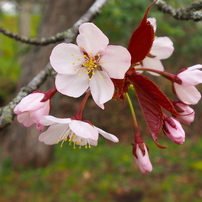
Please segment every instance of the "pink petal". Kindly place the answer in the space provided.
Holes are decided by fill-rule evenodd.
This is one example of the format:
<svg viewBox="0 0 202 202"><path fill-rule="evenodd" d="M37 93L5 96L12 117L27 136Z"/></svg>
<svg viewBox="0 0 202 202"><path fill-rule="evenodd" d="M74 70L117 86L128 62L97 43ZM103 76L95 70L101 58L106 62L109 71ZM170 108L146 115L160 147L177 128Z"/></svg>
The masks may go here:
<svg viewBox="0 0 202 202"><path fill-rule="evenodd" d="M156 19L154 18L148 18L147 20L147 22L148 20L153 27L155 33L157 28Z"/></svg>
<svg viewBox="0 0 202 202"><path fill-rule="evenodd" d="M77 73L82 64L85 60L83 56L83 54L80 50L80 49L77 45L69 43L70 44L65 43L61 43L54 47L50 56L50 62L52 66L57 73L62 74L72 75Z"/></svg>
<svg viewBox="0 0 202 202"><path fill-rule="evenodd" d="M160 71L164 71L164 68L160 60L155 58L146 57L142 62L143 68L147 68L156 70ZM155 76L159 76L159 74L152 72L146 71L149 73Z"/></svg>
<svg viewBox="0 0 202 202"><path fill-rule="evenodd" d="M52 125L56 123L61 124L68 124L72 121L71 120L70 118L57 118L53 116L48 115L50 116L45 116L40 119L40 123L46 126Z"/></svg>
<svg viewBox="0 0 202 202"><path fill-rule="evenodd" d="M78 97L82 95L88 89L89 85L89 78L88 74L87 74L81 70L75 75L62 75L60 74L56 75L56 77L55 82L57 90L61 93L65 95L77 98Z"/></svg>
<svg viewBox="0 0 202 202"><path fill-rule="evenodd" d="M123 79L127 70L129 69L131 61L131 56L127 49L121 46L114 46L110 45L108 46L107 46L105 54L101 57L100 62L100 64L103 69L103 70L107 72L110 78L121 79Z"/></svg>
<svg viewBox="0 0 202 202"><path fill-rule="evenodd" d="M90 53L94 56L98 54L103 54L105 51L106 46L108 45L109 41L108 39L100 29L92 23L84 23L79 27L79 31L80 33L77 37L77 43L80 48L84 48L85 52L87 52L89 55Z"/></svg>
<svg viewBox="0 0 202 202"><path fill-rule="evenodd" d="M86 139L90 139L96 141L98 140L98 133L96 129L94 127L87 123L82 121L72 120L70 124L69 125L70 129L78 136L81 138Z"/></svg>
<svg viewBox="0 0 202 202"><path fill-rule="evenodd" d="M18 113L17 118L18 122L23 124L25 127L29 127L33 124L34 124L33 120L32 120L27 112L19 114Z"/></svg>
<svg viewBox="0 0 202 202"><path fill-rule="evenodd" d="M52 145L57 143L58 142L62 140L60 139L59 139L63 133L64 134L66 133L64 132L68 132L68 128L69 128L68 124L56 124L58 123L51 125L45 132L39 135L39 141L43 142L48 145Z"/></svg>
<svg viewBox="0 0 202 202"><path fill-rule="evenodd" d="M193 105L198 103L201 98L201 95L199 91L193 86L183 86L176 83L174 83L175 90L177 95L180 100L186 104L191 104Z"/></svg>
<svg viewBox="0 0 202 202"><path fill-rule="evenodd" d="M157 59L165 59L171 56L174 50L173 44L171 40L167 37L156 37L154 40L153 45L150 52L152 55L156 56Z"/></svg>
<svg viewBox="0 0 202 202"><path fill-rule="evenodd" d="M108 133L101 129L97 127L95 127L98 131L99 135L100 134L105 138L115 143L118 143L119 141L119 140L115 135Z"/></svg>
<svg viewBox="0 0 202 202"><path fill-rule="evenodd" d="M144 157L143 154L140 148L139 147L138 143L136 147L136 152L137 158L135 157L136 164L137 164L141 172L144 173L151 172L153 168L149 158L148 152L146 147L144 143L144 147L145 153Z"/></svg>
<svg viewBox="0 0 202 202"><path fill-rule="evenodd" d="M106 72L102 71L96 71L96 73L92 76L92 80L90 80L90 88L92 96L96 104L99 106L103 109L103 104L111 99L114 93L114 85L113 83L109 77Z"/></svg>
<svg viewBox="0 0 202 202"><path fill-rule="evenodd" d="M45 101L47 102L41 102L44 103L44 106L41 108L37 110L31 111L30 112L30 116L35 123L39 122L39 121L41 118L42 117L49 114L50 108L50 100Z"/></svg>
<svg viewBox="0 0 202 202"><path fill-rule="evenodd" d="M202 71L198 70L198 68L202 68L202 65L196 65L192 67L191 67L186 70L182 72L177 75L182 81L182 85L185 86L192 86L197 85L201 83L202 83Z"/></svg>
<svg viewBox="0 0 202 202"><path fill-rule="evenodd" d="M20 102L14 109L14 113L17 114L27 111L31 111L36 110L43 107L44 105L44 103L43 102L39 102L43 99L44 95L44 93L32 93L23 98Z"/></svg>
<svg viewBox="0 0 202 202"><path fill-rule="evenodd" d="M171 140L177 144L183 144L185 140L185 133L179 121L171 117L170 118L174 121L175 127L173 127L170 125L169 124L169 123L165 121L165 126L168 128L166 129L170 132L166 132L165 130L165 133Z"/></svg>

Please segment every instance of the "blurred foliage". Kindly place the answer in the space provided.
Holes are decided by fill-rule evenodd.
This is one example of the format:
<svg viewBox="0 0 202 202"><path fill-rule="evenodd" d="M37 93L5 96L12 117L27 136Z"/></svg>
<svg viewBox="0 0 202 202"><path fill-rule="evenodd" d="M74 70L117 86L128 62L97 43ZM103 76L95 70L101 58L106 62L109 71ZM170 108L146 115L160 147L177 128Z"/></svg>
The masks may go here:
<svg viewBox="0 0 202 202"><path fill-rule="evenodd" d="M0 102L4 103L6 98L7 101L11 93L13 93L18 81L21 69L20 64L20 58L26 53L29 48L29 46L25 46L20 43L1 34L0 35L0 45L1 43L0 50L0 81L1 79L0 86ZM18 23L18 17L16 16L0 14L0 25L5 28L13 32L17 33L19 32ZM31 17L31 28L32 26L31 33L30 32L31 37L35 37L37 33L38 23L39 25L40 16L34 15L32 16Z"/></svg>
<svg viewBox="0 0 202 202"><path fill-rule="evenodd" d="M57 145L54 158L51 164L45 168L40 168L36 169L32 168L25 170L21 168L13 170L11 163L7 158L0 168L0 201L19 201L40 202L44 201L48 202L57 201L63 202L68 201L74 202L96 201L96 202L109 201L121 202L130 201L154 202L159 201L167 202L174 201L200 201L202 194L202 179L201 170L194 166L197 162L201 162L201 152L202 142L198 142L193 148L194 141L188 141L182 146L177 145L164 139L162 145L166 145L170 148L162 150L157 148L151 140L146 140L151 152L150 155L154 168L153 172L145 175L141 174L138 168L135 166L133 158L131 155L131 145L126 143L122 143L115 145L107 144L105 140L101 139L98 147L94 147L90 149L79 148L75 149L67 144L61 148Z"/></svg>

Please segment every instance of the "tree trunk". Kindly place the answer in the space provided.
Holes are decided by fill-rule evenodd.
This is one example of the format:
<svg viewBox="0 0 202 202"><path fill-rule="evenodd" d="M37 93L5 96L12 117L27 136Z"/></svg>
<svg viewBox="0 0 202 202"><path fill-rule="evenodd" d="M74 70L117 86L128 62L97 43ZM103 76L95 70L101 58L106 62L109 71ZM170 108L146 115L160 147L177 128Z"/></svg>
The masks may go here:
<svg viewBox="0 0 202 202"><path fill-rule="evenodd" d="M35 128L35 126L28 128L23 127L21 124L16 122L12 123L11 126L4 131L2 149L1 160L9 157L12 161L14 167L22 166L27 167L31 165L37 167L42 166L46 166L51 159L53 152L53 147L45 145L46 144L38 142L38 136L39 132ZM39 31L39 37L51 36L68 28L72 26L82 14L86 12L89 7L95 0L87 0L83 1L79 0L47 0L46 4L45 2L46 7L44 11L44 17L41 23ZM22 63L22 67L23 67L21 79L19 81L18 90L29 82L49 61L49 57L52 49L54 45L48 45L50 46L41 47L37 46L32 48L29 52L25 57ZM46 91L54 86L54 79L48 79L51 80L46 83L41 90ZM54 96L53 109L57 109L55 111L58 111L57 106L58 101L56 101ZM54 111L50 113L56 115ZM56 103L55 105L54 100Z"/></svg>

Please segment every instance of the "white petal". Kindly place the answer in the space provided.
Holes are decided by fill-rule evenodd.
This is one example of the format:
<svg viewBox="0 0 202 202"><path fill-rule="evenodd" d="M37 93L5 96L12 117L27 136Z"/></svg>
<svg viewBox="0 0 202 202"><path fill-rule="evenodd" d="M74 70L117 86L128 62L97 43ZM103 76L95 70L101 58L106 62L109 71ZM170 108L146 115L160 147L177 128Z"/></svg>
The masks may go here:
<svg viewBox="0 0 202 202"><path fill-rule="evenodd" d="M64 124L68 124L72 121L71 120L70 118L57 118L53 116L48 115L50 116L45 116L40 119L40 123L46 126L47 126L57 123Z"/></svg>
<svg viewBox="0 0 202 202"><path fill-rule="evenodd" d="M113 142L118 143L119 141L119 140L115 135L108 133L105 131L97 127L94 127L98 130L99 134L100 134L105 138Z"/></svg>
<svg viewBox="0 0 202 202"><path fill-rule="evenodd" d="M127 70L129 69L131 62L131 56L127 49L121 46L114 46L110 45L108 46L107 46L105 54L101 57L100 62L100 64L103 69L103 70L107 72L110 78L121 79L123 79Z"/></svg>
<svg viewBox="0 0 202 202"><path fill-rule="evenodd" d="M89 54L91 53L94 56L98 54L103 54L105 51L106 46L108 45L109 41L108 39L100 29L92 23L84 23L79 27L79 31L80 33L77 37L77 42L78 46L82 48L83 47L85 51Z"/></svg>
<svg viewBox="0 0 202 202"><path fill-rule="evenodd" d="M78 136L85 139L90 139L96 141L98 140L98 133L96 129L94 127L87 123L82 121L72 120L70 124L69 125L70 129Z"/></svg>
<svg viewBox="0 0 202 202"><path fill-rule="evenodd" d="M143 68L147 68L156 70L160 71L164 71L164 68L160 60L155 58L146 57L142 62ZM155 76L159 76L159 74L152 72L146 71L149 73Z"/></svg>
<svg viewBox="0 0 202 202"><path fill-rule="evenodd" d="M186 71L191 71L195 70L199 69L197 70L201 69L202 69L202 65L201 64L198 64L191 66L186 69Z"/></svg>
<svg viewBox="0 0 202 202"><path fill-rule="evenodd" d="M156 56L157 59L165 59L171 56L174 50L173 43L168 37L156 37L154 40L150 53L155 56Z"/></svg>
<svg viewBox="0 0 202 202"><path fill-rule="evenodd" d="M64 75L58 74L56 77L55 82L57 90L61 93L65 95L77 98L78 97L82 95L88 89L89 85L89 77L84 71L83 73L81 69L76 75Z"/></svg>
<svg viewBox="0 0 202 202"><path fill-rule="evenodd" d="M193 86L183 86L176 83L174 83L174 87L177 95L180 100L186 104L191 104L193 105L198 103L201 98L201 95L199 91Z"/></svg>
<svg viewBox="0 0 202 202"><path fill-rule="evenodd" d="M74 44L68 43L70 44L65 43L61 43L54 47L50 56L50 62L55 71L60 74L65 74L69 75L76 74L78 70L81 66L84 61L83 53L81 52L79 47Z"/></svg>
<svg viewBox="0 0 202 202"><path fill-rule="evenodd" d="M102 108L103 110L102 106L103 104L111 99L114 93L114 85L110 78L109 77L106 72L102 71L96 71L94 75L92 76L92 80L90 80L90 88L92 96L96 104Z"/></svg>
<svg viewBox="0 0 202 202"><path fill-rule="evenodd" d="M157 28L156 19L154 18L147 18L147 22L148 20L153 27L154 31L155 33Z"/></svg>
<svg viewBox="0 0 202 202"><path fill-rule="evenodd" d="M202 71L201 71L197 69L196 69L192 71L188 70L189 68L188 69L182 72L177 75L182 81L182 85L185 86L192 86L197 85L201 83L202 83Z"/></svg>
<svg viewBox="0 0 202 202"><path fill-rule="evenodd" d="M63 133L67 132L68 126L68 124L54 124L52 125L43 133L39 135L39 141L43 142L48 145L52 145L57 143L58 142L62 140L60 139L59 139Z"/></svg>

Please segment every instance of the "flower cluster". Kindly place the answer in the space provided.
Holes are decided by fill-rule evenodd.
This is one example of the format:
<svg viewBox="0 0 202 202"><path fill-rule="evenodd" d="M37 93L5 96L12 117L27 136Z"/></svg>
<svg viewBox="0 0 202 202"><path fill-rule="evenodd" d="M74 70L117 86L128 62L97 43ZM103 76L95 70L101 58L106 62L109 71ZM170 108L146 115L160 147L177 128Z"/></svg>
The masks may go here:
<svg viewBox="0 0 202 202"><path fill-rule="evenodd" d="M52 51L50 58L50 63L57 74L55 80L55 87L46 93L39 92L35 92L23 98L19 104L15 107L14 112L17 116L17 120L26 127L36 124L36 128L41 131L48 125L48 129L39 136L39 141L43 142L48 145L56 144L60 142L61 147L67 140L70 145L88 148L92 146L97 146L99 134L105 138L115 143L119 142L118 138L112 134L108 133L97 127L87 120L83 120L83 114L85 106L89 96L91 95L96 105L103 109L106 102L112 99L127 100L131 111L134 125L134 130L133 154L136 163L142 173L151 172L153 168L149 158L149 150L141 135L135 115L133 104L129 96L131 92L136 94L138 101L152 137L154 141L159 148L165 148L158 143L158 136L161 131L171 140L177 144L183 144L185 140L185 132L182 127L181 123L190 125L194 120L195 111L188 105L197 104L201 98L201 93L194 87L202 82L202 65L199 64L183 69L176 74L172 74L165 71L161 61L171 56L174 50L172 41L167 37L156 37L156 19L152 18L147 18L151 4L148 8L139 26L133 33L129 41L128 49L121 46L109 45L109 40L99 28L92 23L83 23L79 28L79 33L76 39L77 44L67 43L58 44ZM50 109L50 101L56 92L60 93L67 96L77 98L84 94L84 97L75 115L69 118L59 118L49 115ZM172 91L176 100L169 99L151 79L144 75L144 71L156 76L160 76L172 82Z"/></svg>

